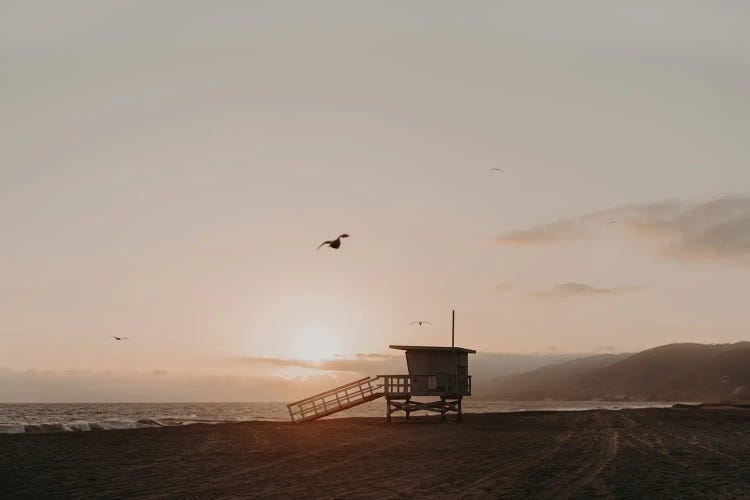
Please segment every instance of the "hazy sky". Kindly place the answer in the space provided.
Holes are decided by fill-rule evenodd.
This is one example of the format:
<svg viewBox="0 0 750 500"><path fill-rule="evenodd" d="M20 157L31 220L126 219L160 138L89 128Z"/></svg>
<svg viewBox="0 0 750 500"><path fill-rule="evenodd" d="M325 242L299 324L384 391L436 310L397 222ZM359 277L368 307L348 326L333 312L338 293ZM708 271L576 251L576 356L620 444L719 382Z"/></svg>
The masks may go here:
<svg viewBox="0 0 750 500"><path fill-rule="evenodd" d="M485 352L560 352L633 351L675 341L730 342L750 338L750 5L746 2L636 1L494 2L21 2L0 0L0 363L13 377L32 369L48 373L217 377L318 376L318 371L244 363L243 358L328 358L387 352L388 343L443 344L450 341L450 309L458 309L458 344ZM338 251L314 248L343 231L352 235ZM433 327L409 327L414 319L430 319ZM117 343L107 335L126 335L130 341Z"/></svg>

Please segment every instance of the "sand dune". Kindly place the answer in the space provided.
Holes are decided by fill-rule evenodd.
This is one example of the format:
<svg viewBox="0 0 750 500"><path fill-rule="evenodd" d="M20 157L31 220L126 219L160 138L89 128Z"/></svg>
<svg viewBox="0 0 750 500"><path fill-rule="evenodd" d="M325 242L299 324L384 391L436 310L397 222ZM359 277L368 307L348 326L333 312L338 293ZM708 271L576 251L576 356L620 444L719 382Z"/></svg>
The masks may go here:
<svg viewBox="0 0 750 500"><path fill-rule="evenodd" d="M413 422L388 424L377 418L332 420L299 425L267 422L61 434L0 436L0 497L36 498L42 496L83 498L104 497L156 498L233 496L265 498L325 497L366 498L415 498L429 496L458 498L535 497L556 498L600 496L619 497L676 497L681 496L750 497L750 411L741 409L646 409L638 410L467 415L463 424L426 419Z"/></svg>

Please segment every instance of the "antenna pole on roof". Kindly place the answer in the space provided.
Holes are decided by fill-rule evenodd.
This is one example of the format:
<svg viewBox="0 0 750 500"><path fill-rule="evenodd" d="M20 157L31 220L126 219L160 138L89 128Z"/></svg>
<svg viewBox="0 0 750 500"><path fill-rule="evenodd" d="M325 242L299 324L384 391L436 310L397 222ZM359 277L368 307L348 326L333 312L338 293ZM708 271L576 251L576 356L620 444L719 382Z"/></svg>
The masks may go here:
<svg viewBox="0 0 750 500"><path fill-rule="evenodd" d="M452 347L455 347L455 310L453 310L452 313Z"/></svg>

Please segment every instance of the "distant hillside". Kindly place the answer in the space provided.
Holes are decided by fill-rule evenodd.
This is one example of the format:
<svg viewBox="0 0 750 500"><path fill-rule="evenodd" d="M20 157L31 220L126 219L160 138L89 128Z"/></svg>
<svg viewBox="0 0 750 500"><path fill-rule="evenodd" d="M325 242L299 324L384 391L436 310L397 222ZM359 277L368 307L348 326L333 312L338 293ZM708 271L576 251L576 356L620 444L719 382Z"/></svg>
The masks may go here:
<svg viewBox="0 0 750 500"><path fill-rule="evenodd" d="M499 378L485 386L484 391L477 396L483 399L516 400L566 399L572 388L581 388L581 395L577 398L582 400L591 398L584 395L591 384L591 373L597 370L611 365L627 358L631 354L604 354L585 357L557 364L542 367L538 369L524 373L511 375Z"/></svg>
<svg viewBox="0 0 750 500"><path fill-rule="evenodd" d="M580 358L586 354L556 353L534 354L486 353L479 352L476 356L472 356L470 361L473 386L474 393L487 393L486 388L499 378L531 371L545 366L558 364ZM406 364L399 355L399 366L404 365L401 369L406 370ZM383 370L377 373L385 373Z"/></svg>
<svg viewBox="0 0 750 500"><path fill-rule="evenodd" d="M671 344L633 354L591 356L542 368L525 373L504 377L486 385L479 397L485 399L522 400L589 400L594 399L644 401L709 401L750 399L750 342L741 342L734 344L709 345L695 344Z"/></svg>

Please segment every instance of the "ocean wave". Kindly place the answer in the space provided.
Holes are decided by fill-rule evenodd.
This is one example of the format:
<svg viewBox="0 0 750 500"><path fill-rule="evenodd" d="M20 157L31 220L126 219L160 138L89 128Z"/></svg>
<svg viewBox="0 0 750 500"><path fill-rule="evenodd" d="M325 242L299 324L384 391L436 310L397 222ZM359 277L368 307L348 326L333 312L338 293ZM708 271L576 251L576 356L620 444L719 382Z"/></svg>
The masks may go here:
<svg viewBox="0 0 750 500"><path fill-rule="evenodd" d="M168 425L156 419L148 418L145 418L137 420L136 425L138 428L149 427L162 427Z"/></svg>
<svg viewBox="0 0 750 500"><path fill-rule="evenodd" d="M19 434L25 432L25 425L7 425L3 424L5 425L0 425L0 434Z"/></svg>
<svg viewBox="0 0 750 500"><path fill-rule="evenodd" d="M65 427L65 430L82 432L83 431L88 431L92 430L92 425L90 422L79 420L62 425ZM96 425L94 428L96 429Z"/></svg>
<svg viewBox="0 0 750 500"><path fill-rule="evenodd" d="M112 430L133 429L137 428L137 422L130 420L107 420L99 423L104 430Z"/></svg>
<svg viewBox="0 0 750 500"><path fill-rule="evenodd" d="M152 427L162 427L166 425L153 419L142 419L137 421L127 420L110 420L99 422L92 422L79 420L67 423L45 424L0 424L0 434L18 434L29 433L33 434L44 433L69 432L81 432L134 429ZM182 422L170 425L184 425Z"/></svg>
<svg viewBox="0 0 750 500"><path fill-rule="evenodd" d="M69 430L65 428L64 424L25 424L25 433L40 433L63 432Z"/></svg>
<svg viewBox="0 0 750 500"><path fill-rule="evenodd" d="M0 424L0 434L48 433L65 432L81 432L134 429L160 427L173 427L200 424L216 424L238 422L237 420L221 420L217 419L193 420L169 419L165 421L149 418L144 418L136 421L130 420L109 420L98 422L78 420L67 423L45 424Z"/></svg>

